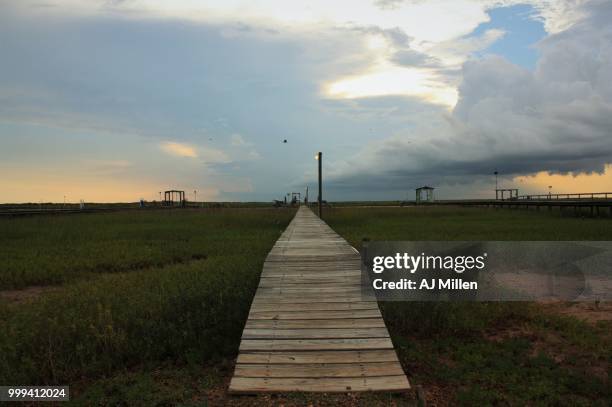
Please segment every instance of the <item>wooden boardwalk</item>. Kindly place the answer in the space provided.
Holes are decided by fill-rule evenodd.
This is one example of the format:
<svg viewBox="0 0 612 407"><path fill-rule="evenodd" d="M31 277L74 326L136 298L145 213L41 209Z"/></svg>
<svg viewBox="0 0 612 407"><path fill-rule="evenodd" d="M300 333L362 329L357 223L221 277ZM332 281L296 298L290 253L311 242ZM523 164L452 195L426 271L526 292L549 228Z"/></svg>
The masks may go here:
<svg viewBox="0 0 612 407"><path fill-rule="evenodd" d="M303 206L272 249L265 262L260 281L243 333L235 371L229 387L229 393L247 393L300 391L309 392L402 391L409 389L409 383L400 365L375 299L362 297L360 285L360 256L352 247L309 209Z"/></svg>

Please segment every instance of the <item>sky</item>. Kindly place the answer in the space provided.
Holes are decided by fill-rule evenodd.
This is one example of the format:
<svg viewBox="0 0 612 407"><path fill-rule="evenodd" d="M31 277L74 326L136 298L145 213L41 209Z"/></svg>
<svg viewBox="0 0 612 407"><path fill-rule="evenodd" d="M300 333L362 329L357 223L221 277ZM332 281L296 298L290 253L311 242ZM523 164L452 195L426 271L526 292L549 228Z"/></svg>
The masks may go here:
<svg viewBox="0 0 612 407"><path fill-rule="evenodd" d="M188 199L219 201L271 201L293 191L316 190L316 152L323 151L324 198L330 200L412 199L416 186L433 185L439 199L494 197L495 171L499 173L499 187L519 188L519 194L557 193L612 191L612 2L597 0L371 0L290 2L282 0L0 0L0 173L0 202L109 202L159 199L159 190L185 189Z"/></svg>

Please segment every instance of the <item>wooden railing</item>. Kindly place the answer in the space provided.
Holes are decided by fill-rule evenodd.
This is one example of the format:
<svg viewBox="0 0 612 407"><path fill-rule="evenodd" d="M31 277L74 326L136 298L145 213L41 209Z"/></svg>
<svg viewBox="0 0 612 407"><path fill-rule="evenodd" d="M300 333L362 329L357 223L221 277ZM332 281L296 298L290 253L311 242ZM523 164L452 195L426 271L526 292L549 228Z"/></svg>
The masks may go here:
<svg viewBox="0 0 612 407"><path fill-rule="evenodd" d="M547 194L525 195L521 195L513 199L524 200L548 200L571 199L607 199L612 198L612 192L601 192L597 193L579 193L557 194Z"/></svg>

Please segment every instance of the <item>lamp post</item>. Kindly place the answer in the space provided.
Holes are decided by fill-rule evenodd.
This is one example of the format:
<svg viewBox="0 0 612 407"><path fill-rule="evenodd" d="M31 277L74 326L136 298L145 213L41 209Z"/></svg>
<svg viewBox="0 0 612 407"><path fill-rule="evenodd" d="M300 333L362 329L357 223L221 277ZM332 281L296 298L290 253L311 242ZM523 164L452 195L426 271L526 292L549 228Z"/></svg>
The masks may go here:
<svg viewBox="0 0 612 407"><path fill-rule="evenodd" d="M319 216L322 220L322 152L318 152L318 153L315 157L315 158L318 162L318 210Z"/></svg>
<svg viewBox="0 0 612 407"><path fill-rule="evenodd" d="M194 203L198 202L197 201L197 190L192 191L194 192Z"/></svg>
<svg viewBox="0 0 612 407"><path fill-rule="evenodd" d="M498 171L496 170L494 171L495 179L495 189L496 199L498 199Z"/></svg>
<svg viewBox="0 0 612 407"><path fill-rule="evenodd" d="M552 186L550 185L548 186L549 190L549 199L550 199L552 198L551 193Z"/></svg>

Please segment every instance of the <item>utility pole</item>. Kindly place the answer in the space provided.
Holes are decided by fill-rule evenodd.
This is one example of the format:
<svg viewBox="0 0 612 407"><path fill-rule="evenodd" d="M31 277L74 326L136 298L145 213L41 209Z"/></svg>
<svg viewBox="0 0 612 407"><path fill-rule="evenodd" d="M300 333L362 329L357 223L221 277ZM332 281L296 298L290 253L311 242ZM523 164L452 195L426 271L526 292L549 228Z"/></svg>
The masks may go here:
<svg viewBox="0 0 612 407"><path fill-rule="evenodd" d="M322 152L318 152L317 156L318 166L318 208L319 216L322 220Z"/></svg>
<svg viewBox="0 0 612 407"><path fill-rule="evenodd" d="M498 198L498 171L496 170L494 171L495 179L495 189L496 201Z"/></svg>

